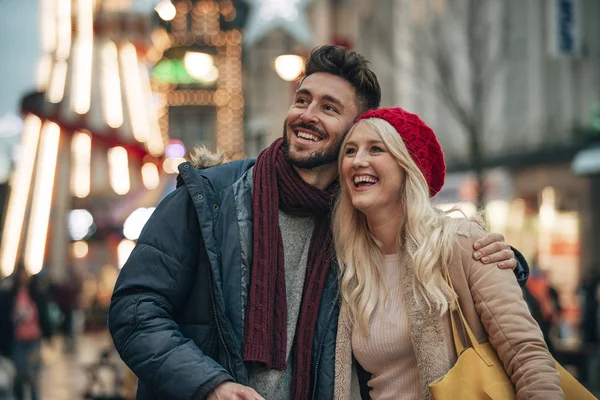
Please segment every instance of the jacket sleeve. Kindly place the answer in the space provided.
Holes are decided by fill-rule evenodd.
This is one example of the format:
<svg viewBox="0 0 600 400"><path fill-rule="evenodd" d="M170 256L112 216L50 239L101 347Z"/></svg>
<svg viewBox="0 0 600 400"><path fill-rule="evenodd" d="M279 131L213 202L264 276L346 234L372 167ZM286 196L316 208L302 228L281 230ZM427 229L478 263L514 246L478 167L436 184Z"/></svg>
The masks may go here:
<svg viewBox="0 0 600 400"><path fill-rule="evenodd" d="M152 215L142 232L136 246L120 272L111 301L108 318L109 329L116 347L121 357L141 381L151 386L153 391L171 399L205 399L219 383L233 380L223 367L202 352L191 339L183 337L174 318L187 300L196 274L199 247L203 246L198 221L193 204L186 188L182 187L173 192L162 201Z"/></svg>
<svg viewBox="0 0 600 400"><path fill-rule="evenodd" d="M548 350L539 327L531 315L522 295L521 290L512 271L486 266L472 259L470 255L465 252L463 263L477 312L489 336L489 341L496 350L515 387L518 399L563 399L563 393L560 386L560 379L553 359ZM484 235L484 231L476 224L469 222L471 234L466 248L471 249L474 242Z"/></svg>
<svg viewBox="0 0 600 400"><path fill-rule="evenodd" d="M517 261L517 265L514 271L515 276L520 286L524 287L529 277L530 270L527 261L523 255L515 248L511 246L511 250L513 250L515 257Z"/></svg>

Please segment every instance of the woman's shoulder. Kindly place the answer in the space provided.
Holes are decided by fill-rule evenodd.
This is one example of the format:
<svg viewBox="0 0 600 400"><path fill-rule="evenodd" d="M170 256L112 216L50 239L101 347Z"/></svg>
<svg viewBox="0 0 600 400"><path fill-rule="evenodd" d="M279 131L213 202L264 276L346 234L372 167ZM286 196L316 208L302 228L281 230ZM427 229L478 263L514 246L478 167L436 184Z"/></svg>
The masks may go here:
<svg viewBox="0 0 600 400"><path fill-rule="evenodd" d="M460 271L463 274L468 275L469 270L476 261L473 256L475 251L474 244L476 241L486 235L486 231L478 222L464 218L453 219L451 224L453 237L450 261L448 267L453 275Z"/></svg>
<svg viewBox="0 0 600 400"><path fill-rule="evenodd" d="M453 242L454 246L453 250L467 251L470 253L474 251L473 243L487 234L486 230L481 222L472 220L465 218L457 218L452 221L452 226L454 238Z"/></svg>

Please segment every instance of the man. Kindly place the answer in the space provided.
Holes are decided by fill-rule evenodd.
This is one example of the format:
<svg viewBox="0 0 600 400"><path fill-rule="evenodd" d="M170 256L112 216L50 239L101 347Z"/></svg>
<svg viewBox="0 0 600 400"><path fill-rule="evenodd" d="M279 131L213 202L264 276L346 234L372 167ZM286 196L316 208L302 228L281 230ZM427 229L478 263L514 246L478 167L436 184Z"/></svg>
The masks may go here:
<svg viewBox="0 0 600 400"><path fill-rule="evenodd" d="M115 345L121 356L140 379L137 399L263 399L328 399L333 397L335 342L339 307L336 269L331 242L329 218L336 190L337 156L342 139L357 117L366 110L379 107L381 92L376 78L363 57L342 47L324 46L314 50L306 63L305 74L284 122L283 138L276 141L255 160L238 161L197 172L189 162L180 166L179 188L162 201L148 222L136 246L118 279L109 312L109 326ZM480 244L479 252L483 262L503 262L505 267L515 267L513 252L495 235L488 235Z"/></svg>

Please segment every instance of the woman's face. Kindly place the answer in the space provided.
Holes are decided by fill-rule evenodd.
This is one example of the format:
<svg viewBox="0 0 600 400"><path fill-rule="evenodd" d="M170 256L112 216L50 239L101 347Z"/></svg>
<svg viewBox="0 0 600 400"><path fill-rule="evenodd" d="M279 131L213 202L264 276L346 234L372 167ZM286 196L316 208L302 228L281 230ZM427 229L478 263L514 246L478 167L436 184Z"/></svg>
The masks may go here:
<svg viewBox="0 0 600 400"><path fill-rule="evenodd" d="M398 208L405 177L405 171L400 166L395 158L388 150L378 133L368 123L360 123L352 131L342 151L341 181L348 193L354 207L366 214L379 213L391 213Z"/></svg>

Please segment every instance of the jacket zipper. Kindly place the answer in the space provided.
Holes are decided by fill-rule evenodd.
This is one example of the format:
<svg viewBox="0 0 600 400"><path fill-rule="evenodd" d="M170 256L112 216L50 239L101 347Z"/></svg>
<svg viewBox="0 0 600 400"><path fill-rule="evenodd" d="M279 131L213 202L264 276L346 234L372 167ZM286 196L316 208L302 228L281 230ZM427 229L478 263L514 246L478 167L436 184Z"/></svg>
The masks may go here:
<svg viewBox="0 0 600 400"><path fill-rule="evenodd" d="M336 303L335 300L329 312L325 327L325 330L321 338L319 345L319 350L317 355L317 359L315 364L314 381L312 399L313 400L316 398L317 383L318 375L318 371L322 350L324 344L324 340L328 330Z"/></svg>
<svg viewBox="0 0 600 400"><path fill-rule="evenodd" d="M211 289L211 293L213 309L216 324L219 337L224 348L226 353L227 361L227 368L229 373L235 378L235 374L233 372L230 353L225 342L221 329L217 313L215 297L214 292L214 282L212 276L210 276L210 280L213 287Z"/></svg>

